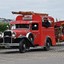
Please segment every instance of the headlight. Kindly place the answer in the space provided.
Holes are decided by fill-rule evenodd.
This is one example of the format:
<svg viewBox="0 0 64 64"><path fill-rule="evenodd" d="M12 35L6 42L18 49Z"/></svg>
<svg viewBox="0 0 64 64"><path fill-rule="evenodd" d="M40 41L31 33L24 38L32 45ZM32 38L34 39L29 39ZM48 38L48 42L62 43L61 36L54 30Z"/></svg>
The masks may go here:
<svg viewBox="0 0 64 64"><path fill-rule="evenodd" d="M16 36L14 32L12 33L12 37L15 37Z"/></svg>
<svg viewBox="0 0 64 64"><path fill-rule="evenodd" d="M0 33L0 37L3 37L3 33Z"/></svg>
<svg viewBox="0 0 64 64"><path fill-rule="evenodd" d="M15 34L12 34L12 37L15 37Z"/></svg>

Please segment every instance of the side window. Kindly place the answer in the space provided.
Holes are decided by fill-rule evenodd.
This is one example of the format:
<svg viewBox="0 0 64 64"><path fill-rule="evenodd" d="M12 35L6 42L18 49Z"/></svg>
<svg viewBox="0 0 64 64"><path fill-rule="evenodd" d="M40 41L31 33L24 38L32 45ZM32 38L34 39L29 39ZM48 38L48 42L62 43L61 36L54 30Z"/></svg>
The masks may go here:
<svg viewBox="0 0 64 64"><path fill-rule="evenodd" d="M38 30L38 24L37 23L33 23L32 26L32 30Z"/></svg>
<svg viewBox="0 0 64 64"><path fill-rule="evenodd" d="M42 26L45 27L51 27L51 25L50 21L46 18L45 17L42 21Z"/></svg>

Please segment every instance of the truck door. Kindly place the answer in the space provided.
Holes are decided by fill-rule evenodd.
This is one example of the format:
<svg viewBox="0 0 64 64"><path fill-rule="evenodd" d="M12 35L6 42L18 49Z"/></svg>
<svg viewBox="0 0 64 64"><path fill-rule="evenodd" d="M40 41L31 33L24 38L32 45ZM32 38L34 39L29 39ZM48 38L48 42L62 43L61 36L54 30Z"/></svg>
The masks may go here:
<svg viewBox="0 0 64 64"><path fill-rule="evenodd" d="M38 45L40 38L39 39L40 34L39 29L39 24L37 23L32 23L32 32L34 36L34 45Z"/></svg>

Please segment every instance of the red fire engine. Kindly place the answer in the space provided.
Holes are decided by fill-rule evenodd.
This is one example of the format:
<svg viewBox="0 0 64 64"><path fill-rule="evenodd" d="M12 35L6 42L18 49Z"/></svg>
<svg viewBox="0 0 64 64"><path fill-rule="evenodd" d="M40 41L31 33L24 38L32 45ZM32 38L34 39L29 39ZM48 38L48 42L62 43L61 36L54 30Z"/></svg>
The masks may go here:
<svg viewBox="0 0 64 64"><path fill-rule="evenodd" d="M55 31L56 37L56 41L64 41L64 21L58 21L56 22L55 23Z"/></svg>
<svg viewBox="0 0 64 64"><path fill-rule="evenodd" d="M37 13L31 12L25 12L19 11L21 12L11 12L14 14L19 14L16 18L16 20L11 22L10 21L11 30L7 29L9 30L4 31L3 36L4 37L0 37L0 46L10 47L14 46L12 47L17 46L18 46L20 52L25 52L27 48L28 49L31 47L39 46L44 48L44 50L49 50L50 48L50 46L56 45L55 37L54 26L54 18L50 16L48 16L48 14Z"/></svg>

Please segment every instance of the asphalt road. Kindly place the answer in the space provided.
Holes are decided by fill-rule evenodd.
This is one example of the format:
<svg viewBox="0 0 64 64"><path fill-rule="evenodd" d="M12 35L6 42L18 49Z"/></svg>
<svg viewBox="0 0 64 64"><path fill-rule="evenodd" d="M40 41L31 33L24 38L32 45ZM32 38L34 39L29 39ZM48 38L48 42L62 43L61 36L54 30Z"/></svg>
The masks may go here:
<svg viewBox="0 0 64 64"><path fill-rule="evenodd" d="M41 49L32 49L28 51L25 53L19 53L19 50L17 49L0 49L0 64L64 64L64 46L62 43L62 45L51 47L52 48L48 51L45 51Z"/></svg>

